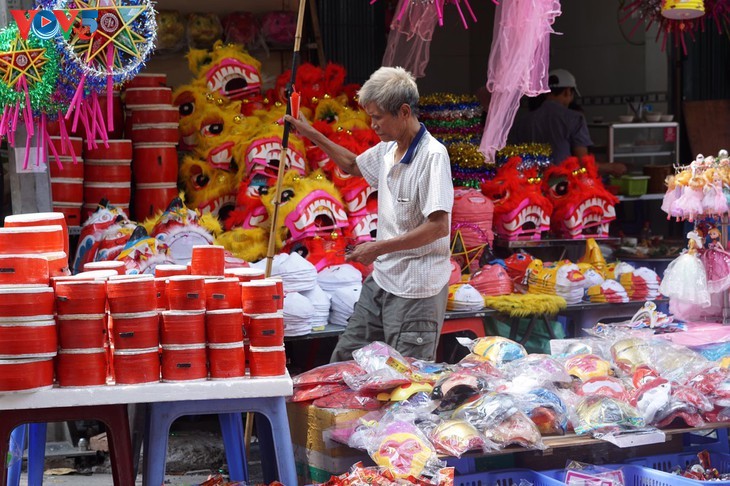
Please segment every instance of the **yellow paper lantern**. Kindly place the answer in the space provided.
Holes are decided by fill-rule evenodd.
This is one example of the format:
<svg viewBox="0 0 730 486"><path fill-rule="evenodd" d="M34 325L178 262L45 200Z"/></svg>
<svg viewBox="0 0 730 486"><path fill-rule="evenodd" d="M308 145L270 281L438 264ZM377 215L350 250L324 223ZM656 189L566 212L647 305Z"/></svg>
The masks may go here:
<svg viewBox="0 0 730 486"><path fill-rule="evenodd" d="M663 3L661 12L663 17L674 20L688 20L698 18L705 14L704 4L703 0L665 0Z"/></svg>

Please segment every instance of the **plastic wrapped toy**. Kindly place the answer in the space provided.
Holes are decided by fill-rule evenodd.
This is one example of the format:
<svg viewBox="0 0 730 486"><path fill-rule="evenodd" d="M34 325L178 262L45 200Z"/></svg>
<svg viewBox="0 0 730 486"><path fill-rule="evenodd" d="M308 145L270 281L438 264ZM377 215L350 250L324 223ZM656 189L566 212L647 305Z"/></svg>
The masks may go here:
<svg viewBox="0 0 730 486"><path fill-rule="evenodd" d="M215 13L191 13L188 18L187 32L188 40L190 47L207 49L212 47L215 42L221 39L222 33L222 27L219 19Z"/></svg>
<svg viewBox="0 0 730 486"><path fill-rule="evenodd" d="M596 355L592 354L577 355L567 359L565 363L565 367L569 374L583 381L597 377L603 377L611 375L611 368L610 363Z"/></svg>
<svg viewBox="0 0 730 486"><path fill-rule="evenodd" d="M606 396L589 396L583 398L576 406L574 416L571 421L577 435L592 434L602 434L613 433L642 427L646 424L638 411L627 403Z"/></svg>
<svg viewBox="0 0 730 486"><path fill-rule="evenodd" d="M352 353L356 362L367 374L357 374L343 373L344 379L350 388L359 391L388 391L398 386L410 383L411 368L406 360L394 349L382 342L376 341Z"/></svg>
<svg viewBox="0 0 730 486"><path fill-rule="evenodd" d="M512 393L522 393L547 384L556 383L569 383L572 381L564 366L557 360L547 355L539 354L530 354L525 357L510 362L504 365L502 370L506 377L510 382L505 391Z"/></svg>
<svg viewBox="0 0 730 486"><path fill-rule="evenodd" d="M392 422L377 425L371 441L367 445L368 452L375 463L380 466L386 467L397 478L406 478L410 476L418 477L427 472L431 471L435 472L444 465L439 461L435 450L428 439L416 426L409 422L396 420Z"/></svg>
<svg viewBox="0 0 730 486"><path fill-rule="evenodd" d="M261 21L261 31L267 43L277 46L288 46L293 43L296 29L296 13L291 11L273 11L262 14Z"/></svg>
<svg viewBox="0 0 730 486"><path fill-rule="evenodd" d="M471 341L460 337L458 341L469 348L472 353L494 364L499 367L505 363L527 356L527 352L522 345L511 340L500 336L488 336Z"/></svg>
<svg viewBox="0 0 730 486"><path fill-rule="evenodd" d="M344 374L347 373L354 375L365 373L354 360L326 364L300 374L293 377L292 380L294 387L312 385L323 383L344 383Z"/></svg>
<svg viewBox="0 0 730 486"><path fill-rule="evenodd" d="M180 12L171 10L161 10L156 12L157 28L156 50L161 51L177 51L183 48L185 44L185 31L186 27L185 22Z"/></svg>
<svg viewBox="0 0 730 486"><path fill-rule="evenodd" d="M429 437L439 453L446 454L452 456L459 457L467 451L478 449L486 450L487 444L485 440L476 428L464 420L447 420L442 422L430 432Z"/></svg>

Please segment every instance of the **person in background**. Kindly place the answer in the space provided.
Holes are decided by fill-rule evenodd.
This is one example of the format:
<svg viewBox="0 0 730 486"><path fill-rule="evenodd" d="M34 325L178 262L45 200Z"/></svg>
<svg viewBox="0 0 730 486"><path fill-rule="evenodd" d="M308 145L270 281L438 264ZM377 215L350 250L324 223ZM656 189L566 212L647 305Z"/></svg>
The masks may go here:
<svg viewBox="0 0 730 486"><path fill-rule="evenodd" d="M384 341L405 356L428 360L433 360L445 313L450 271L450 216L453 204L453 190L448 152L444 146L434 138L418 120L416 112L419 96L417 85L412 75L402 68L382 67L373 73L358 92L359 103L371 119L372 128L382 141L359 156L336 144L315 129L300 115L298 120L288 115L284 118L302 135L322 149L343 171L356 176L363 176L378 193L378 228L376 241L359 244L347 256L347 260L367 265L374 264L374 271L364 281L360 297L344 333L340 336L331 358L333 362L351 359L354 351L374 341Z"/></svg>
<svg viewBox="0 0 730 486"><path fill-rule="evenodd" d="M551 91L530 102L531 111L515 121L508 138L508 143L515 144L535 142L551 144L553 161L557 165L570 156L582 157L588 154L588 147L593 145L583 113L570 107L580 95L575 78L571 73L563 69L556 69L549 72L548 85ZM626 172L626 165L619 163L596 163L601 174L620 175Z"/></svg>

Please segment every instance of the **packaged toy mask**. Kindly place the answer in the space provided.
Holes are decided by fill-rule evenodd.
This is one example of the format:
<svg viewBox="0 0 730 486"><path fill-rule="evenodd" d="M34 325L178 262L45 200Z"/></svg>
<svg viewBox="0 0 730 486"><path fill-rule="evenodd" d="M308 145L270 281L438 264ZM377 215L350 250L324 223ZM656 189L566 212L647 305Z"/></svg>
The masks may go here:
<svg viewBox="0 0 730 486"><path fill-rule="evenodd" d="M285 241L298 241L307 237L328 235L333 231L341 231L348 227L348 222L342 201L337 190L331 182L327 180L321 172L314 172L308 177L303 177L296 171L287 171L282 182L281 204L279 208L279 217L282 225L277 233L279 246L283 246ZM269 213L273 215L273 201L276 196L275 191L271 191L262 197L262 200Z"/></svg>
<svg viewBox="0 0 730 486"><path fill-rule="evenodd" d="M446 420L437 426L430 434L430 439L438 452L452 456L459 457L464 453L470 450L481 449L485 448L486 444L484 439L476 428L464 420Z"/></svg>
<svg viewBox="0 0 730 486"><path fill-rule="evenodd" d="M651 361L651 349L648 343L642 339L638 338L626 338L618 341L611 346L611 355L615 364L623 371L631 376L638 367L645 365L649 365Z"/></svg>
<svg viewBox="0 0 730 486"><path fill-rule="evenodd" d="M617 378L609 376L602 376L588 379L580 384L577 391L579 395L585 396L592 395L597 395L610 397L622 401L628 401L628 393L622 381Z"/></svg>
<svg viewBox="0 0 730 486"><path fill-rule="evenodd" d="M509 240L526 239L540 239L542 231L547 231L550 227L550 216L552 209L552 204L541 194L541 179L535 170L520 171L517 167L521 162L520 157L513 157L503 166L499 168L494 178L483 183L481 187L482 193L491 199L494 204L494 229L500 236Z"/></svg>
<svg viewBox="0 0 730 486"><path fill-rule="evenodd" d="M508 273L515 285L522 285L524 282L526 273L529 266L532 262L533 258L530 254L522 252L514 253L504 260L506 269Z"/></svg>
<svg viewBox="0 0 730 486"><path fill-rule="evenodd" d="M188 206L192 209L197 209L203 214L211 214L224 221L230 212L235 209L238 180L236 174L231 172L214 168L206 161L190 156L186 156L181 163L179 171L179 178L185 192Z"/></svg>
<svg viewBox="0 0 730 486"><path fill-rule="evenodd" d="M437 461L436 453L429 441L416 426L408 422L397 421L388 424L381 429L374 439L374 447L370 446L369 451L374 462L378 465L388 468L396 478L416 477L420 476L431 462Z"/></svg>
<svg viewBox="0 0 730 486"><path fill-rule="evenodd" d="M472 353L489 361L498 367L508 362L523 358L527 355L525 348L520 344L506 338L498 336L489 336L480 338L474 341L471 348Z"/></svg>
<svg viewBox="0 0 730 486"><path fill-rule="evenodd" d="M557 394L546 388L536 388L520 396L518 403L520 408L535 424L542 435L549 435L554 434L563 435L567 428L567 421L566 406Z"/></svg>
<svg viewBox="0 0 730 486"><path fill-rule="evenodd" d="M216 14L212 13L191 13L188 18L188 36L191 46L197 48L210 48L217 40L219 43L222 35L222 26Z"/></svg>
<svg viewBox="0 0 730 486"><path fill-rule="evenodd" d="M689 380L686 384L690 387L705 395L715 406L726 407L730 406L730 370L717 366L713 366L698 374Z"/></svg>
<svg viewBox="0 0 730 486"><path fill-rule="evenodd" d="M237 100L256 96L261 94L261 77L260 73L261 63L249 54L242 46L233 44L224 44L218 40L210 51L191 49L188 55L189 67L198 80L205 81L208 92L216 92L229 99Z"/></svg>
<svg viewBox="0 0 730 486"><path fill-rule="evenodd" d="M645 422L637 410L628 404L609 397L599 396L589 396L582 399L576 406L573 424L576 434L581 435L591 433L598 433L602 434L622 431L644 426Z"/></svg>
<svg viewBox="0 0 730 486"><path fill-rule="evenodd" d="M179 132L180 136L179 147L182 150L192 150L198 143L198 137L200 122L200 116L206 103L215 103L216 101L214 96L207 97L207 90L204 82L193 82L193 83L179 86L173 93L173 105L178 107L180 116L179 123ZM225 102L221 98L221 103Z"/></svg>
<svg viewBox="0 0 730 486"><path fill-rule="evenodd" d="M611 375L611 368L609 363L598 356L591 354L584 354L569 357L565 363L565 367L569 374L583 381L598 377L605 377Z"/></svg>
<svg viewBox="0 0 730 486"><path fill-rule="evenodd" d="M569 238L577 238L589 236L608 236L609 223L616 218L615 207L618 199L605 189L599 178L595 162L593 156L587 156L579 160L575 157L570 157L559 165L550 166L546 171L543 178L543 188L553 206L553 211L551 215L551 228L554 233Z"/></svg>
<svg viewBox="0 0 730 486"><path fill-rule="evenodd" d="M180 49L184 43L185 27L185 23L182 16L179 11L165 10L156 11L157 31L156 50L162 50L171 51Z"/></svg>
<svg viewBox="0 0 730 486"><path fill-rule="evenodd" d="M258 25L254 16L251 12L233 12L226 15L222 21L224 32L225 41L229 43L244 45L249 46L255 41L259 33Z"/></svg>

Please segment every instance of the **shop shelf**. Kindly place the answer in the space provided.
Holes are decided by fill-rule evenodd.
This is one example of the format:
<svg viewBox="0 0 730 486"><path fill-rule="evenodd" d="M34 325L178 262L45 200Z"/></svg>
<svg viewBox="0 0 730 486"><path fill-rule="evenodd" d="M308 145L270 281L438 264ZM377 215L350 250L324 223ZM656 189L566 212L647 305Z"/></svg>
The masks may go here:
<svg viewBox="0 0 730 486"><path fill-rule="evenodd" d="M564 484L558 480L528 469L511 469L507 470L503 470L475 473L455 477L454 486L508 486L519 485L523 479L535 486L560 486Z"/></svg>
<svg viewBox="0 0 730 486"><path fill-rule="evenodd" d="M602 466L607 468L614 469L621 468L624 475L624 481L626 486L683 486L696 485L697 481L692 481L682 477L664 472L636 465L615 465ZM562 481L566 470L562 469L557 470L541 471L540 474L558 480L560 484L566 484Z"/></svg>
<svg viewBox="0 0 730 486"><path fill-rule="evenodd" d="M685 452L678 453L658 455L629 459L625 461L631 464L665 472L670 472L678 466L685 469L694 464L698 463L697 452ZM711 465L715 468L722 474L730 472L730 454L711 452L710 455ZM730 485L730 480L724 481L711 481L711 485ZM693 484L704 484L708 482L691 480L687 478L683 478Z"/></svg>

